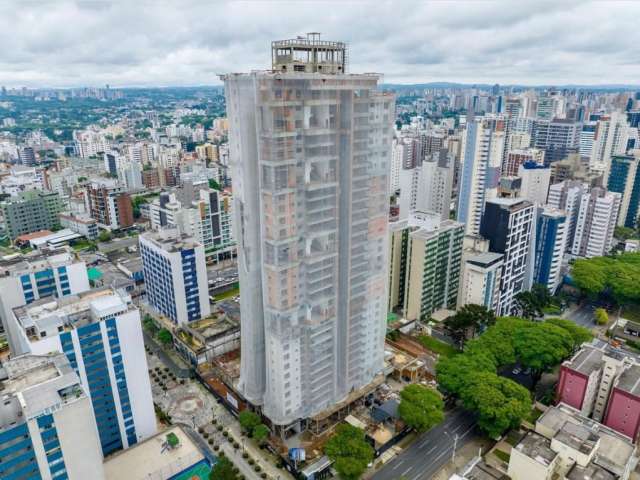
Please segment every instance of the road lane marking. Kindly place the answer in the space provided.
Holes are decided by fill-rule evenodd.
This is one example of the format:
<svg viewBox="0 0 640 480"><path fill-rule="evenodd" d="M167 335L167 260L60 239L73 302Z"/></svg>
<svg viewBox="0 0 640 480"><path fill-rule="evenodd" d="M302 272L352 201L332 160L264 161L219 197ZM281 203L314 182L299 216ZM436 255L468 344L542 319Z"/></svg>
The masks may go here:
<svg viewBox="0 0 640 480"><path fill-rule="evenodd" d="M404 463L405 461L404 459L397 462L397 464L392 467L392 470L394 470Z"/></svg>
<svg viewBox="0 0 640 480"><path fill-rule="evenodd" d="M402 473L402 476L405 476L411 469L412 471L413 466L411 466Z"/></svg>

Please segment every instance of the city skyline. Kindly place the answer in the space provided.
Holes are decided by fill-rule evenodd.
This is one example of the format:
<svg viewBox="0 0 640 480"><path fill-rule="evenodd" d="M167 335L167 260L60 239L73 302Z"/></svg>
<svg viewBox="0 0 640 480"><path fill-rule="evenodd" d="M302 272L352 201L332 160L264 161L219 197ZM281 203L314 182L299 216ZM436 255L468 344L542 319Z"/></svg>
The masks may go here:
<svg viewBox="0 0 640 480"><path fill-rule="evenodd" d="M150 86L221 85L216 74L268 67L263 58L264 45L274 39L319 31L326 38L343 38L349 45L350 71L384 73L384 82L406 84L442 81L531 85L577 84L636 84L640 73L638 46L626 40L631 37L640 6L630 2L561 2L528 2L513 10L508 2L412 2L390 3L352 2L340 6L340 14L332 13L331 3L316 2L299 4L284 2L229 2L207 5L197 1L189 4L140 2L133 7L122 2L11 2L0 4L0 41L5 47L0 58L0 85L36 87L68 87L89 85ZM330 12L325 16L317 16L318 11ZM278 14L279 21L272 22L274 13Z"/></svg>

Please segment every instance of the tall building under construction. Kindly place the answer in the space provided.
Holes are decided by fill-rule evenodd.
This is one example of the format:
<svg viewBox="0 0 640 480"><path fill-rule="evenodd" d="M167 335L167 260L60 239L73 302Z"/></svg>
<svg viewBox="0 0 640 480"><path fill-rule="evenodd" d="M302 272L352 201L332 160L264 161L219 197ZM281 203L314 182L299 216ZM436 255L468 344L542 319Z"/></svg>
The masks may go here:
<svg viewBox="0 0 640 480"><path fill-rule="evenodd" d="M294 39L272 42L272 70L224 75L229 123L230 160L232 165L241 293L241 390L248 400L259 406L275 425L297 425L298 421L321 413L373 381L383 368L385 325L387 302L388 180L394 112L394 97L377 91L379 74L347 74L347 46L342 42L324 41L316 33Z"/></svg>

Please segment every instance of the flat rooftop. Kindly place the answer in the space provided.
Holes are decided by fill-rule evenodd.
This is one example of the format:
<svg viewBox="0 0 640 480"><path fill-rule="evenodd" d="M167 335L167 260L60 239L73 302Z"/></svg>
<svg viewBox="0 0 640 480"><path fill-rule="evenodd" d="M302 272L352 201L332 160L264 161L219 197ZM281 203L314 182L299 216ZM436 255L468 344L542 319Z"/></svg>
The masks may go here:
<svg viewBox="0 0 640 480"><path fill-rule="evenodd" d="M468 257L466 260L470 264L482 267L489 267L498 263L502 260L504 255L499 253L489 252L485 252L487 253L482 253Z"/></svg>
<svg viewBox="0 0 640 480"><path fill-rule="evenodd" d="M168 252L178 252L184 249L192 249L202 245L191 237L187 235L179 233L177 230L162 230L154 232L147 232L139 237L150 242L159 248Z"/></svg>
<svg viewBox="0 0 640 480"><path fill-rule="evenodd" d="M173 427L157 434L150 438L137 444L133 447L120 452L105 460L104 467L107 480L147 480L151 478L168 478L190 467L205 457L179 425ZM177 447L169 448L166 444L168 433L175 434L179 442Z"/></svg>
<svg viewBox="0 0 640 480"><path fill-rule="evenodd" d="M533 432L529 432L514 448L514 449L541 464L548 467L558 454L551 449L549 439Z"/></svg>
<svg viewBox="0 0 640 480"><path fill-rule="evenodd" d="M635 396L640 396L640 365L631 365L623 370L623 371L616 381L615 387L621 390L629 393Z"/></svg>
<svg viewBox="0 0 640 480"><path fill-rule="evenodd" d="M73 402L86 396L79 380L64 354L59 353L51 355L24 355L16 357L4 363L2 367L2 379L0 383L0 432L10 429L50 409Z"/></svg>
<svg viewBox="0 0 640 480"><path fill-rule="evenodd" d="M39 271L49 268L54 268L58 266L68 265L75 262L76 258L72 252L66 248L61 248L50 250L46 249L34 251L26 254L20 254L7 256L0 258L0 276L8 276L14 274L20 274Z"/></svg>
<svg viewBox="0 0 640 480"><path fill-rule="evenodd" d="M586 455L590 455L591 453L597 445L599 437L584 425L565 422L565 423L553 438L553 439L562 443Z"/></svg>
<svg viewBox="0 0 640 480"><path fill-rule="evenodd" d="M602 366L604 351L586 344L570 361L565 362L565 366L583 374L588 376L593 372L599 370Z"/></svg>
<svg viewBox="0 0 640 480"><path fill-rule="evenodd" d="M581 467L576 463L566 475L565 478L568 480L615 480L617 477L603 468L593 463L588 464L586 467Z"/></svg>
<svg viewBox="0 0 640 480"><path fill-rule="evenodd" d="M19 326L25 331L28 338L32 341L36 341L44 337L53 336L63 331L69 331L98 321L103 317L110 314L118 314L135 308L130 302L128 296L120 293L109 287L106 287L60 298L46 297L35 301L30 304L14 308L13 311Z"/></svg>

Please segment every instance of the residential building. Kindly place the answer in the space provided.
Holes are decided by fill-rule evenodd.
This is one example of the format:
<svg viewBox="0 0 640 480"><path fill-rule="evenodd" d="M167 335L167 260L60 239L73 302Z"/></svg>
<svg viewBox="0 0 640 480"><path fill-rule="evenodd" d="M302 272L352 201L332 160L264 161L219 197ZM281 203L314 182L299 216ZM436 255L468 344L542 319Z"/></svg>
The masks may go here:
<svg viewBox="0 0 640 480"><path fill-rule="evenodd" d="M462 169L459 190L457 213L457 221L466 225L466 234L478 234L486 201L497 197L501 166L505 142L505 120L501 115L468 119L466 133L463 137L462 148Z"/></svg>
<svg viewBox="0 0 640 480"><path fill-rule="evenodd" d="M624 155L626 152L629 129L626 116L623 112L614 112L609 115L600 117L597 123L597 127L594 140L593 152L590 163L590 169L604 173L604 185L607 185L611 164L611 160L614 155L620 154Z"/></svg>
<svg viewBox="0 0 640 480"><path fill-rule="evenodd" d="M589 186L581 181L573 180L567 180L550 186L547 203L551 207L566 212L568 224L567 227L567 251L570 252L573 246L575 237L582 196L589 192Z"/></svg>
<svg viewBox="0 0 640 480"><path fill-rule="evenodd" d="M409 224L409 219L405 219L390 223L389 228L389 266L388 311L391 312L404 308L404 299L406 283L407 265L407 259L409 244L409 235L411 228Z"/></svg>
<svg viewBox="0 0 640 480"><path fill-rule="evenodd" d="M159 313L171 320L174 324L179 325L206 317L210 314L204 247L198 242L176 230L170 229L146 233L139 236L140 251L142 259L147 299L149 305Z"/></svg>
<svg viewBox="0 0 640 480"><path fill-rule="evenodd" d="M64 353L90 398L95 421L103 455L107 455L121 449L125 449L156 433L156 421L146 358L139 310L132 303L130 297L123 292L104 288L58 299L51 297L37 300L28 305L14 308L10 321L15 323L21 351L37 355L53 352Z"/></svg>
<svg viewBox="0 0 640 480"><path fill-rule="evenodd" d="M438 213L444 221L448 219L451 206L451 197L453 178L453 172L447 150L441 150L425 159L419 166L411 169L401 169L400 174L400 218L406 218L414 211L426 211Z"/></svg>
<svg viewBox="0 0 640 480"><path fill-rule="evenodd" d="M562 272L563 258L567 248L568 230L568 224L566 212L551 207L538 207L537 214L534 259L534 283L545 285L552 295L562 283Z"/></svg>
<svg viewBox="0 0 640 480"><path fill-rule="evenodd" d="M603 256L610 252L613 246L613 236L619 213L621 198L620 193L608 192L598 186L581 195L579 207L575 224L575 232L571 252L574 256L586 257Z"/></svg>
<svg viewBox="0 0 640 480"><path fill-rule="evenodd" d="M501 173L502 176L514 176L518 174L520 166L526 163L532 163L542 165L544 165L544 151L539 149L531 148L527 148L525 149L513 149L506 152L505 160L503 163Z"/></svg>
<svg viewBox="0 0 640 480"><path fill-rule="evenodd" d="M579 155L590 160L593 155L593 150L597 127L597 122L587 122L582 125L582 129L580 135Z"/></svg>
<svg viewBox="0 0 640 480"><path fill-rule="evenodd" d="M229 131L229 155L234 183L234 224L238 247L240 281L241 295L241 339L242 347L240 387L248 401L262 406L262 411L277 426L300 426L297 420L316 415L370 384L383 369L387 285L389 178L393 123L395 116L394 96L378 92L378 74L345 74L346 46L342 42L321 41L316 33L305 38L272 42L273 70L224 75Z"/></svg>
<svg viewBox="0 0 640 480"><path fill-rule="evenodd" d="M37 161L33 147L26 146L18 149L18 156L20 164L28 167L32 167L36 165Z"/></svg>
<svg viewBox="0 0 640 480"><path fill-rule="evenodd" d="M503 254L503 265L501 275L500 298L496 314L501 315L510 315L513 311L515 297L519 292L530 289L531 285L532 268L531 263L531 243L534 232L535 218L534 206L528 201L516 198L500 198L487 201L479 234L489 240L489 251L496 253Z"/></svg>
<svg viewBox="0 0 640 480"><path fill-rule="evenodd" d="M640 160L640 150L635 150L633 156L625 155L614 155L611 159L611 165L608 178L607 189L611 192L618 192L621 196L620 211L618 217L618 225L630 228L637 228L640 214L640 170L639 166Z"/></svg>
<svg viewBox="0 0 640 480"><path fill-rule="evenodd" d="M546 165L564 159L571 153L577 153L579 149L581 126L580 124L568 119L556 119L550 120L536 119L533 124L532 143L533 148L541 149L545 151L544 161Z"/></svg>
<svg viewBox="0 0 640 480"><path fill-rule="evenodd" d="M23 192L16 196L6 200L0 203L0 212L4 218L5 228L8 235L12 240L21 235L43 230L49 230L57 228L59 224L58 214L62 209L62 201L57 193L33 190Z"/></svg>
<svg viewBox="0 0 640 480"><path fill-rule="evenodd" d="M603 423L607 426L631 439L631 441L636 442L640 433L640 365L636 364L629 364L624 366L621 372L616 378L612 386Z"/></svg>
<svg viewBox="0 0 640 480"><path fill-rule="evenodd" d="M503 254L490 252L488 241L478 236L464 236L463 243L462 266L458 300L459 307L469 304L483 305L489 309L496 311L499 305L501 277L503 264Z"/></svg>
<svg viewBox="0 0 640 480"><path fill-rule="evenodd" d="M89 478L99 480L105 479L102 467L102 452L90 399L66 356L57 352L56 354L18 356L4 362L0 371L0 456L0 478L8 480L21 479L74 479Z"/></svg>
<svg viewBox="0 0 640 480"><path fill-rule="evenodd" d="M534 204L542 205L547 203L547 199L549 187L551 171L549 167L532 162L527 162L519 167L518 175L521 179L521 183L519 196L524 199L529 201Z"/></svg>
<svg viewBox="0 0 640 480"><path fill-rule="evenodd" d="M420 226L409 233L409 238L407 256L407 268L404 299L404 316L409 320L426 320L436 311L442 309L454 310L457 305L458 290L459 286L464 230L464 225L452 220L441 220L439 215L431 213L414 212Z"/></svg>
<svg viewBox="0 0 640 480"><path fill-rule="evenodd" d="M90 287L85 262L81 261L69 249L45 250L0 259L0 311L3 328L6 333L11 351L14 355L21 353L17 341L17 333L11 329L10 319L14 308L29 304L39 299L51 296L59 298L87 291Z"/></svg>
<svg viewBox="0 0 640 480"><path fill-rule="evenodd" d="M115 180L108 180L94 180L88 185L86 191L90 216L96 220L101 227L111 230L115 230L125 228L132 226L134 222L133 215L133 209L130 195L121 188Z"/></svg>
<svg viewBox="0 0 640 480"><path fill-rule="evenodd" d="M59 213L60 224L62 227L67 228L85 237L90 240L94 240L97 239L99 232L97 221L87 215L76 215L67 212L67 213Z"/></svg>

